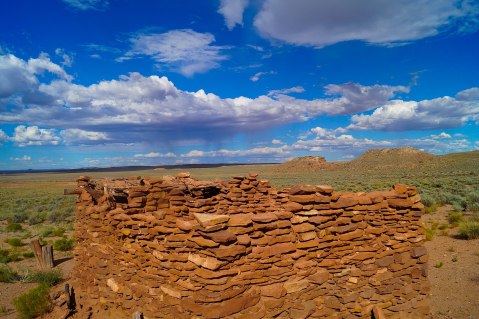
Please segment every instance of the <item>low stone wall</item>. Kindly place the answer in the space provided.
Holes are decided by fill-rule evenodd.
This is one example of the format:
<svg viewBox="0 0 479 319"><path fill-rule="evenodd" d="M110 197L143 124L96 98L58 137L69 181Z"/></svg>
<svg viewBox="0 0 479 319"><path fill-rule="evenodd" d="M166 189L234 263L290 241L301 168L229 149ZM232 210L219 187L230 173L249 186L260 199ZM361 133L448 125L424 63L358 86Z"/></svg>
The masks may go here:
<svg viewBox="0 0 479 319"><path fill-rule="evenodd" d="M279 191L271 187L269 182L257 179L257 175L237 176L228 181L201 182L190 178L186 172L175 177L96 182L82 176L77 182L81 191L77 205L75 263L72 280L77 296L77 307L80 313L88 313L93 318L130 318L133 312L140 311L149 318L370 318L373 306L382 307L387 318L425 318L429 311L429 284L426 277L427 254L424 245L424 230L419 220L424 208L414 186L396 185L389 191L365 193L338 193L329 186L297 186Z"/></svg>

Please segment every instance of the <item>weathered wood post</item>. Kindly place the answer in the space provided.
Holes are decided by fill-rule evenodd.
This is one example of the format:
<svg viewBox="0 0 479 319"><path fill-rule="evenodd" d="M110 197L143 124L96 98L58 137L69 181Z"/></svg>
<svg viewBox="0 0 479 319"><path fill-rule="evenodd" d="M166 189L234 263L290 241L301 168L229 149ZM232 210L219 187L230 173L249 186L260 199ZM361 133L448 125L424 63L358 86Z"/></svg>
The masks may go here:
<svg viewBox="0 0 479 319"><path fill-rule="evenodd" d="M31 242L32 249L39 264L41 268L45 268L45 263L43 258L42 247L38 239L32 239Z"/></svg>
<svg viewBox="0 0 479 319"><path fill-rule="evenodd" d="M44 245L46 246L42 246L42 252L45 265L46 268L53 268L54 266L53 245Z"/></svg>
<svg viewBox="0 0 479 319"><path fill-rule="evenodd" d="M53 268L54 266L53 246L52 245L48 245L42 246L39 241L39 239L33 239L31 242L32 249L41 268Z"/></svg>

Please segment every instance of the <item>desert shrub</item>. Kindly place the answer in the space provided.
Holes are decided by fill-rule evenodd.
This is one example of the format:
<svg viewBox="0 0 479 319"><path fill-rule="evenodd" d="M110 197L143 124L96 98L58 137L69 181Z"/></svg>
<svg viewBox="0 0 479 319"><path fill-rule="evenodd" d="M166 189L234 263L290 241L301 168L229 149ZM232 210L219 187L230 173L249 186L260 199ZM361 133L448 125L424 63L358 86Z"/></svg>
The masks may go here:
<svg viewBox="0 0 479 319"><path fill-rule="evenodd" d="M18 223L9 223L5 228L5 230L9 232L13 232L22 231L23 229L22 225Z"/></svg>
<svg viewBox="0 0 479 319"><path fill-rule="evenodd" d="M12 214L11 218L9 218L10 222L13 223L21 223L25 222L28 218L28 214L26 212L22 211L21 212L17 212Z"/></svg>
<svg viewBox="0 0 479 319"><path fill-rule="evenodd" d="M6 249L0 249L0 263L7 263L11 261L11 258L10 260L9 255L10 251Z"/></svg>
<svg viewBox="0 0 479 319"><path fill-rule="evenodd" d="M434 198L428 194L421 194L421 202L427 207L431 207L435 205L436 204Z"/></svg>
<svg viewBox="0 0 479 319"><path fill-rule="evenodd" d="M28 223L31 225L34 225L42 223L46 220L46 213L42 212L38 212L40 213L35 213L31 215L28 219Z"/></svg>
<svg viewBox="0 0 479 319"><path fill-rule="evenodd" d="M18 278L18 276L16 272L11 269L11 268L6 266L2 266L1 268L0 266L0 282L7 282L7 283L16 281Z"/></svg>
<svg viewBox="0 0 479 319"><path fill-rule="evenodd" d="M0 306L0 314L5 315L8 313L8 310L6 306L2 304Z"/></svg>
<svg viewBox="0 0 479 319"><path fill-rule="evenodd" d="M20 238L7 238L3 241L8 244L14 247L20 247L25 245Z"/></svg>
<svg viewBox="0 0 479 319"><path fill-rule="evenodd" d="M22 254L23 257L28 258L33 258L35 256L33 252L26 252Z"/></svg>
<svg viewBox="0 0 479 319"><path fill-rule="evenodd" d="M459 201L456 201L452 202L452 204L453 208L457 211L462 211L466 210L467 205L465 201L463 200Z"/></svg>
<svg viewBox="0 0 479 319"><path fill-rule="evenodd" d="M54 245L54 249L60 251L65 251L72 250L74 245L74 240L72 237L71 239L61 238L63 239L55 240Z"/></svg>
<svg viewBox="0 0 479 319"><path fill-rule="evenodd" d="M479 212L479 191L474 191L474 192L467 193L465 203L466 201L466 207L468 211L477 212Z"/></svg>
<svg viewBox="0 0 479 319"><path fill-rule="evenodd" d="M47 220L48 220L54 223L65 222L69 222L73 220L74 215L72 211L68 209L69 210L54 210L48 213L47 216Z"/></svg>
<svg viewBox="0 0 479 319"><path fill-rule="evenodd" d="M28 282L33 282L49 287L53 286L60 282L62 279L62 274L60 270L58 269L55 269L51 270L42 270L33 272L26 275L24 280Z"/></svg>
<svg viewBox="0 0 479 319"><path fill-rule="evenodd" d="M438 228L440 230L445 230L449 227L448 224L440 224Z"/></svg>
<svg viewBox="0 0 479 319"><path fill-rule="evenodd" d="M450 212L449 214L448 212L447 218L448 222L453 225L457 226L458 224L464 220L464 215L460 212Z"/></svg>
<svg viewBox="0 0 479 319"><path fill-rule="evenodd" d="M51 235L53 236L60 237L64 236L64 235L66 231L66 229L62 227L59 227L54 230L53 230Z"/></svg>
<svg viewBox="0 0 479 319"><path fill-rule="evenodd" d="M51 303L49 295L49 286L41 285L37 287L32 289L26 293L14 298L13 303L20 319L31 319L46 313L50 311L51 307Z"/></svg>
<svg viewBox="0 0 479 319"><path fill-rule="evenodd" d="M430 241L434 238L435 232L434 230L429 228L425 228L425 233L426 241Z"/></svg>
<svg viewBox="0 0 479 319"><path fill-rule="evenodd" d="M52 234L54 231L55 230L51 227L49 227L45 229L38 235L41 237L48 237L52 236Z"/></svg>
<svg viewBox="0 0 479 319"><path fill-rule="evenodd" d="M434 266L435 268L439 268L443 267L444 263L441 261L437 262Z"/></svg>
<svg viewBox="0 0 479 319"><path fill-rule="evenodd" d="M478 239L479 237L479 222L470 220L463 222L459 225L459 236L465 239Z"/></svg>

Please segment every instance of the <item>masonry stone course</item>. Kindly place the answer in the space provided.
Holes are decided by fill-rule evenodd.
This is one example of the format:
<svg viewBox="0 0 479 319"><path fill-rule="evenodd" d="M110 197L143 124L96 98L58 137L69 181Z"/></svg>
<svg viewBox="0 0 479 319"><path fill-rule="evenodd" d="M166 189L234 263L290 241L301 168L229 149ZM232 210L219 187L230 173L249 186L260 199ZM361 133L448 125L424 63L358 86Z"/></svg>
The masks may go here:
<svg viewBox="0 0 479 319"><path fill-rule="evenodd" d="M419 219L424 211L415 187L397 184L391 190L366 193L337 192L329 185L299 185L278 191L255 173L244 176L235 176L229 181L197 181L187 173L181 173L174 177L136 178L117 180L93 180L83 175L77 181L80 192L77 202L75 264L71 283L76 290L78 314L88 318L130 318L135 311L141 311L146 318L370 318L374 308L387 318L427 318L429 313L429 283L426 276L427 252L424 247L424 231Z"/></svg>

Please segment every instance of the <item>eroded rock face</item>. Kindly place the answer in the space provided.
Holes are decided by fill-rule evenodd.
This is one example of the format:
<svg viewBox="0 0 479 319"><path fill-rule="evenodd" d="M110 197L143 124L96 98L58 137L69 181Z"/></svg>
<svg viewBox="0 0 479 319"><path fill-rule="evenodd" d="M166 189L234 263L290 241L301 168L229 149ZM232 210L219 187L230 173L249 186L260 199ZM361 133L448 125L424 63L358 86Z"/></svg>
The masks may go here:
<svg viewBox="0 0 479 319"><path fill-rule="evenodd" d="M272 188L267 181L259 180L256 174L234 177L229 181L204 182L192 179L188 173L173 177L106 182L102 184L85 177L79 178L78 185L82 192L78 197L75 233L78 242L74 252L76 261L72 281L76 292L79 309L94 318L105 318L113 314L118 318L130 318L134 311L141 310L147 318L329 318L333 316L348 318L370 318L372 309L380 309L387 318L422 318L429 312L428 299L429 284L426 277L427 252L423 246L424 234L419 219L423 212L415 187L397 185L390 191L367 193L337 193L328 185L300 185L280 191Z"/></svg>

